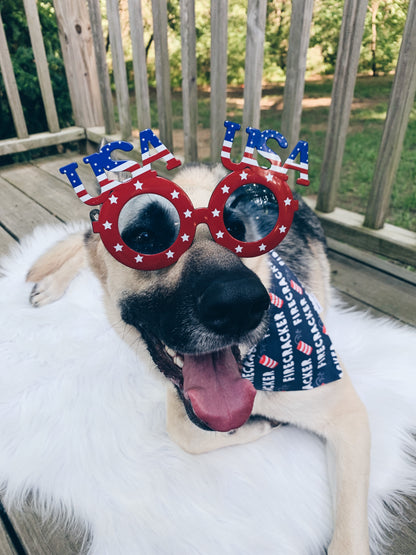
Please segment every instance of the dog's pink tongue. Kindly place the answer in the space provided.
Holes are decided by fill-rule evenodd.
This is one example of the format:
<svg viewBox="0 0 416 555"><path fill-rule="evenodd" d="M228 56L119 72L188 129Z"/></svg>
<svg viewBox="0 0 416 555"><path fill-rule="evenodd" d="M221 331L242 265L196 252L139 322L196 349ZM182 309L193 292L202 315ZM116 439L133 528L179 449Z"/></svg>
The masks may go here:
<svg viewBox="0 0 416 555"><path fill-rule="evenodd" d="M256 391L250 381L241 377L236 359L229 348L222 351L200 355L184 355L184 363L183 370L185 396L190 400L194 413L213 430L225 432L242 426L250 416L253 406Z"/></svg>

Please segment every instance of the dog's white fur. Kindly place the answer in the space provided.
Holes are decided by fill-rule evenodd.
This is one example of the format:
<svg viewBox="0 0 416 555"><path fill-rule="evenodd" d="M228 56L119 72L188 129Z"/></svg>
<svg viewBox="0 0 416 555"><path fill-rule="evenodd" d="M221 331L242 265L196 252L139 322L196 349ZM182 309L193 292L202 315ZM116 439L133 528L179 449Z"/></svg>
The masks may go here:
<svg viewBox="0 0 416 555"><path fill-rule="evenodd" d="M253 413L262 415L279 422L289 423L317 434L325 439L334 496L334 534L327 552L331 555L352 555L369 553L369 543L367 509L367 499L370 459L370 434L366 410L344 369L344 377L340 380L308 392L257 393ZM123 266L111 257L97 237L84 256L82 237L76 235L59 244L37 261L28 274L28 280L36 282L34 303L40 305L60 295L72 278L76 268L82 267L87 259L100 280L105 292L104 300L110 322L130 345L143 352L142 340L135 328L122 324L117 303L124 291L134 291L142 286L139 282L146 280L146 288L152 289L149 280L157 279ZM168 390L167 425L170 436L187 451L197 453L252 440L264 434L268 429L264 422L240 428L232 434L203 431L195 426L188 418L181 402L172 387ZM218 175L202 167L186 170L177 176L176 182L190 195L195 206L206 206L211 192L219 180ZM326 260L321 254L314 260L324 268L317 268L316 272L320 277L313 292L326 307L329 269L319 260ZM212 249L214 257L217 246L208 237L207 231L201 225L192 248ZM259 275L267 287L267 268L263 257L247 261L247 265ZM179 279L186 253L169 271L170 279Z"/></svg>
<svg viewBox="0 0 416 555"><path fill-rule="evenodd" d="M5 276L0 282L2 337L0 348L0 480L7 484L6 501L14 505L31 490L38 494L42 508L63 506L91 527L93 538L89 552L101 555L136 553L184 553L223 554L321 553L331 529L323 445L316 437L289 426L280 429L256 442L194 457L175 447L164 432L164 379L149 370L153 363L140 347L138 360L106 323L98 283L88 272L79 275L61 301L36 312L26 301L31 287L23 282L27 271L36 258L59 238L66 239L71 228L40 229L4 264ZM327 321L333 339L369 409L372 423L373 446L370 512L373 540L380 535L380 523L388 518L383 501L391 501L396 489L410 493L414 487L414 466L406 453L416 451L409 429L415 426L416 410L414 402L416 345L415 331L337 310ZM315 423L321 417L315 413L311 415ZM315 401L306 404L313 412ZM332 428L330 421L323 428Z"/></svg>

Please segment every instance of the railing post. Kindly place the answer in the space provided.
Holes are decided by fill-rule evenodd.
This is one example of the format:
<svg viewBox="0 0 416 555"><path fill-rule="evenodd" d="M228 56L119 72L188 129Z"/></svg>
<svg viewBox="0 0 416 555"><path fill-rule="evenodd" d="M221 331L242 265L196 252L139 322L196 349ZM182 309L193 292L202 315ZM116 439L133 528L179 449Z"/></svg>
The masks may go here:
<svg viewBox="0 0 416 555"><path fill-rule="evenodd" d="M211 148L210 150L212 163L219 162L222 144L225 132L224 127L224 121L226 117L227 79L227 53L228 39L227 35L228 23L228 0L211 0L211 88L210 107Z"/></svg>
<svg viewBox="0 0 416 555"><path fill-rule="evenodd" d="M52 87L48 65L42 34L36 0L23 0L28 26L30 38L36 66L41 94L43 102L49 131L55 133L60 129Z"/></svg>
<svg viewBox="0 0 416 555"><path fill-rule="evenodd" d="M134 76L137 116L138 120L138 129L141 130L151 127L150 103L146 61L146 53L144 43L143 22L141 4L141 0L128 0L130 23L130 31L132 43L132 48Z"/></svg>
<svg viewBox="0 0 416 555"><path fill-rule="evenodd" d="M308 50L314 0L292 0L292 9L286 72L286 78L284 90L284 104L282 116L281 131L288 141L289 148L293 148L300 138L299 136L301 124L302 104L304 92L307 52ZM288 183L293 190L295 178L294 172L289 172L288 179Z"/></svg>
<svg viewBox="0 0 416 555"><path fill-rule="evenodd" d="M317 210L324 212L332 212L335 208L337 192L341 174L342 162L351 109L365 19L367 8L367 0L345 0L333 85L323 161L321 170L320 187L316 206Z"/></svg>
<svg viewBox="0 0 416 555"><path fill-rule="evenodd" d="M393 183L399 163L405 134L416 91L416 1L410 1L409 7L391 94L380 147L374 175L364 225L374 229L379 229L383 227L389 206Z"/></svg>
<svg viewBox="0 0 416 555"><path fill-rule="evenodd" d="M90 21L85 0L54 0L54 6L56 14L63 57L75 122L79 126L87 128L103 125L103 119L95 58Z"/></svg>
<svg viewBox="0 0 416 555"><path fill-rule="evenodd" d="M122 42L119 9L119 4L118 0L107 0L107 16L109 28L109 33L112 57L112 64L116 89L116 95L119 115L120 131L122 139L129 139L132 133L132 128L130 112L130 102L127 79L127 75Z"/></svg>
<svg viewBox="0 0 416 555"><path fill-rule="evenodd" d="M197 147L197 133L198 113L197 88L196 38L195 21L195 5L194 0L180 0L181 34L182 58L182 82L183 114L184 144L185 162L194 162L198 160Z"/></svg>
<svg viewBox="0 0 416 555"><path fill-rule="evenodd" d="M16 132L19 138L24 138L28 137L28 132L17 86L10 55L4 30L3 23L0 10L0 67L9 103Z"/></svg>
<svg viewBox="0 0 416 555"><path fill-rule="evenodd" d="M260 105L262 89L263 64L264 60L264 45L267 4L267 0L252 0L248 3L247 14L247 30L246 47L245 70L244 98L243 121L243 130L248 126L252 126L256 128L260 128Z"/></svg>
<svg viewBox="0 0 416 555"><path fill-rule="evenodd" d="M171 97L170 68L168 51L167 32L167 0L152 0L153 27L154 37L157 99L160 137L169 150L173 152L172 106Z"/></svg>
<svg viewBox="0 0 416 555"><path fill-rule="evenodd" d="M104 43L101 16L100 0L88 0L89 15L90 17L92 34L97 67L97 71L101 96L101 101L104 119L105 129L105 134L111 134L115 133L116 129L114 114L114 109L112 96Z"/></svg>

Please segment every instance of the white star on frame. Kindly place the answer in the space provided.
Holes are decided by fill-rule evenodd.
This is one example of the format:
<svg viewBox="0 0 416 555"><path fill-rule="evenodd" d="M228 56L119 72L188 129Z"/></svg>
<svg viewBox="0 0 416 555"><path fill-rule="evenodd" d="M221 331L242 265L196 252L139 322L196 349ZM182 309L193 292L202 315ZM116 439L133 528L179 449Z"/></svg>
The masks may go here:
<svg viewBox="0 0 416 555"><path fill-rule="evenodd" d="M183 242L185 242L189 241L189 235L185 234L184 233L181 237Z"/></svg>
<svg viewBox="0 0 416 555"><path fill-rule="evenodd" d="M174 254L175 253L170 250L166 253L168 259L169 258L173 258Z"/></svg>
<svg viewBox="0 0 416 555"><path fill-rule="evenodd" d="M282 225L279 229L280 233L284 233L286 230L286 226L284 226Z"/></svg>
<svg viewBox="0 0 416 555"><path fill-rule="evenodd" d="M229 187L226 185L224 185L221 189L223 192L225 194L229 192Z"/></svg>
<svg viewBox="0 0 416 555"><path fill-rule="evenodd" d="M104 229L106 229L107 230L112 228L112 223L111 223L107 221L103 224Z"/></svg>
<svg viewBox="0 0 416 555"><path fill-rule="evenodd" d="M248 176L247 172L243 171L240 174L240 176L242 180L246 180Z"/></svg>
<svg viewBox="0 0 416 555"><path fill-rule="evenodd" d="M188 209L188 210L184 212L184 214L186 218L190 218L192 216L192 212Z"/></svg>
<svg viewBox="0 0 416 555"><path fill-rule="evenodd" d="M135 183L134 185L136 189L137 190L142 189L143 183L139 182Z"/></svg>
<svg viewBox="0 0 416 555"><path fill-rule="evenodd" d="M143 261L143 257L139 254L135 257L135 261L139 263Z"/></svg>
<svg viewBox="0 0 416 555"><path fill-rule="evenodd" d="M263 242L259 247L259 250L262 252L264 252L266 248L266 246Z"/></svg>
<svg viewBox="0 0 416 555"><path fill-rule="evenodd" d="M291 202L291 200L288 196L284 201L285 206L290 206Z"/></svg>
<svg viewBox="0 0 416 555"><path fill-rule="evenodd" d="M109 196L110 203L113 204L117 204L118 197L115 197L113 194L110 198Z"/></svg>
<svg viewBox="0 0 416 555"><path fill-rule="evenodd" d="M238 245L235 249L236 254L237 253L241 253L243 249L242 246Z"/></svg>
<svg viewBox="0 0 416 555"><path fill-rule="evenodd" d="M179 192L175 190L171 193L172 200L173 199L177 199L179 196Z"/></svg>
<svg viewBox="0 0 416 555"><path fill-rule="evenodd" d="M267 173L266 176L266 178L267 182L271 182L273 179L273 175L271 173Z"/></svg>
<svg viewBox="0 0 416 555"><path fill-rule="evenodd" d="M119 244L115 244L117 245L114 245L115 251L118 252L122 251L123 246Z"/></svg>
<svg viewBox="0 0 416 555"><path fill-rule="evenodd" d="M219 217L220 213L221 212L217 209L214 209L212 212L213 217Z"/></svg>
<svg viewBox="0 0 416 555"><path fill-rule="evenodd" d="M218 231L216 234L217 239L218 238L222 238L224 237L224 233L222 231Z"/></svg>

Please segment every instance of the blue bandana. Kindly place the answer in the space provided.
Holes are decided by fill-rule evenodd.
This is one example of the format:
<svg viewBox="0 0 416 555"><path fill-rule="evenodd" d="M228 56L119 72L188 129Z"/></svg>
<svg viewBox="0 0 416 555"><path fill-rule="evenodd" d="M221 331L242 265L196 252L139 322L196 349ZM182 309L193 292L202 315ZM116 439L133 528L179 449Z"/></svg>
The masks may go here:
<svg viewBox="0 0 416 555"><path fill-rule="evenodd" d="M306 292L295 275L285 264L276 252L272 251L271 260L272 283L270 292L271 304L269 310L269 329L261 341L248 352L243 361L242 377L251 380L256 390L271 391L291 391L311 389L342 378L342 371L333 346L319 315L321 308L314 296Z"/></svg>

